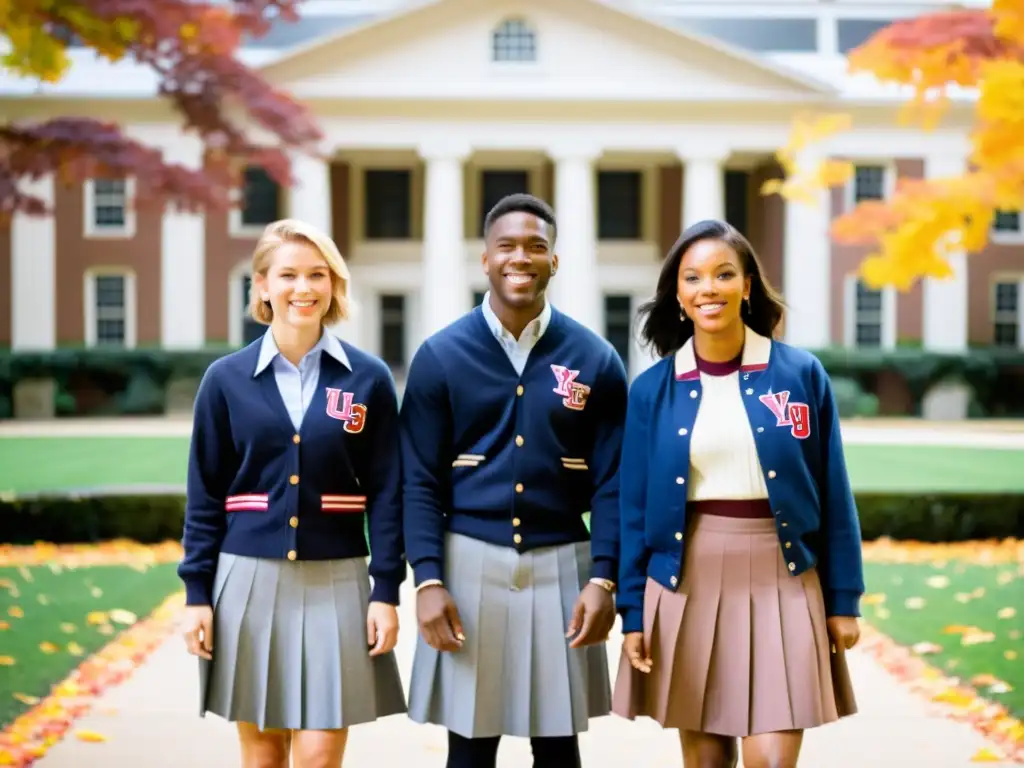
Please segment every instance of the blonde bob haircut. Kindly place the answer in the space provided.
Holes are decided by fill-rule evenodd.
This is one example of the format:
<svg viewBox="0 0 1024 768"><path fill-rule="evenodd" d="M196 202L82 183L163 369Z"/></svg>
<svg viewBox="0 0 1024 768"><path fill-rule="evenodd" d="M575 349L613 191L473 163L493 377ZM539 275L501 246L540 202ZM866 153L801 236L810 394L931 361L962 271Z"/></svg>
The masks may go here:
<svg viewBox="0 0 1024 768"><path fill-rule="evenodd" d="M348 293L350 281L350 271L332 239L312 225L293 219L285 219L268 224L256 245L252 258L252 274L266 276L276 250L285 243L301 243L314 247L325 260L331 274L332 300L322 319L324 325L331 326L350 317L350 299ZM270 303L262 300L256 290L251 290L249 309L251 316L260 323L270 325L273 318L273 311Z"/></svg>

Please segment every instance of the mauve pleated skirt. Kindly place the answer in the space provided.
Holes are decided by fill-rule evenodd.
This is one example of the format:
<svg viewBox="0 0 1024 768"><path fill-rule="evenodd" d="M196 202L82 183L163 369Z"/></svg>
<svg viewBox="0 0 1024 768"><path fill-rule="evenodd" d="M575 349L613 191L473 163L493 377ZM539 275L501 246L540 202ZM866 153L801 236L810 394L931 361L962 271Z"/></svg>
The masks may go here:
<svg viewBox="0 0 1024 768"><path fill-rule="evenodd" d="M773 518L737 518L700 514L688 531L682 583L674 593L649 578L644 597L644 642L653 663L649 675L633 669L624 653L620 660L612 711L624 717L650 716L664 727L734 737L820 726L857 711L851 695L837 696L832 675L846 679L845 654L832 652L820 583L814 568L794 577L786 568Z"/></svg>
<svg viewBox="0 0 1024 768"><path fill-rule="evenodd" d="M263 729L337 730L406 711L404 694L394 653L370 658L366 634L366 616L371 588L365 558L313 561L253 558L221 553L214 583L214 647L212 663L200 658L200 714L213 713L233 722L253 723Z"/></svg>
<svg viewBox="0 0 1024 768"><path fill-rule="evenodd" d="M567 736L588 730L588 719L609 714L611 692L605 642L572 650L565 635L575 602L590 576L590 543L586 542L539 549L520 554L512 548L494 545L457 534L446 534L446 582L460 615L467 640L456 652L437 652L418 635L409 693L409 717L417 722L437 724L467 738L496 736L545 737Z"/></svg>

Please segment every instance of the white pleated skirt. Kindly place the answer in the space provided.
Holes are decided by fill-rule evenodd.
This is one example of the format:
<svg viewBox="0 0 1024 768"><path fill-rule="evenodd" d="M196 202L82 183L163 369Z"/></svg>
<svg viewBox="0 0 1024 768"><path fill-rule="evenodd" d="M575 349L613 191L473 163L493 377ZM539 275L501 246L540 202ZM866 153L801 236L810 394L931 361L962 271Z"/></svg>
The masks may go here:
<svg viewBox="0 0 1024 768"><path fill-rule="evenodd" d="M445 581L459 612L467 640L457 652L436 652L418 634L409 694L409 717L417 722L437 724L467 738L503 735L526 737L555 737L572 735L588 730L588 719L609 714L611 693L605 642L572 650L565 635L575 602L591 574L590 542L550 547L519 554L512 547L502 547L457 534L446 535L446 566Z"/></svg>
<svg viewBox="0 0 1024 768"><path fill-rule="evenodd" d="M315 561L296 561L247 557L221 553L214 584L214 660L200 660L200 715L211 712L233 722L253 723L261 729L327 730L344 728L406 711L405 698L394 653L370 658L365 626L371 586L365 558Z"/></svg>

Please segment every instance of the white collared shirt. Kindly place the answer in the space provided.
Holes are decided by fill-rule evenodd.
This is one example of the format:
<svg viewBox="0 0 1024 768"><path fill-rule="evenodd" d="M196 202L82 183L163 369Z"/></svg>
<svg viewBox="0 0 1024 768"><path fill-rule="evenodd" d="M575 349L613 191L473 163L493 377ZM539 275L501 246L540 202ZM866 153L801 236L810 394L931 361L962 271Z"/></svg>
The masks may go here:
<svg viewBox="0 0 1024 768"><path fill-rule="evenodd" d="M521 375L524 369L530 353L546 330L550 322L552 312L550 303L546 300L541 313L533 320L528 323L518 339L504 327L490 305L490 291L483 296L482 311L489 328L504 350L516 371Z"/></svg>
<svg viewBox="0 0 1024 768"><path fill-rule="evenodd" d="M321 354L325 352L350 370L352 369L350 361L338 338L324 328L321 337L311 350L304 355L297 367L281 354L269 327L262 339L259 355L253 377L257 376L272 364L276 383L295 430L299 431L304 415L314 396L319 381Z"/></svg>

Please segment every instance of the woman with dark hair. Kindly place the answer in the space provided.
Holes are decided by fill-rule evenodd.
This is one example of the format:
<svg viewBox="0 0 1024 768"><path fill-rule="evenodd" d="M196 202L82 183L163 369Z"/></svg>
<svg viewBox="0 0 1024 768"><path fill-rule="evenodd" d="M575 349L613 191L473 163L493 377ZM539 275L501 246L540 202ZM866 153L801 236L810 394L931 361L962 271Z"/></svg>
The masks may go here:
<svg viewBox="0 0 1024 768"><path fill-rule="evenodd" d="M750 243L732 225L704 220L687 229L672 248L661 271L654 299L640 308L644 339L663 359L638 377L631 387L620 470L621 544L618 609L622 616L624 640L612 711L624 717L648 716L680 732L684 766L735 766L739 738L746 768L796 766L804 731L856 712L843 652L859 640L858 603L864 590L859 522L845 464L837 410L826 371L813 354L772 339L783 316L783 303L767 281Z"/></svg>

